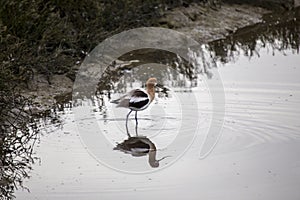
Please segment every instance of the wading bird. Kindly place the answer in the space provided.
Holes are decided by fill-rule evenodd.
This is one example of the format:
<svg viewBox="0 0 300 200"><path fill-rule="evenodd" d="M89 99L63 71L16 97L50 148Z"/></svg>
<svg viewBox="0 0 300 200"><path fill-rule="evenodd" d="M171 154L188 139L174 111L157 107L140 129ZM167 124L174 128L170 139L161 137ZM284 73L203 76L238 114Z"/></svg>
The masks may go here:
<svg viewBox="0 0 300 200"><path fill-rule="evenodd" d="M137 116L137 112L146 109L154 99L155 95L155 87L157 84L157 79L155 78L149 78L146 83L146 90L140 88L132 90L125 95L118 99L111 101L111 103L115 103L118 104L117 107L122 107L129 108L130 110L126 117L126 128L127 134L130 138L130 135L128 129L128 119L132 111L135 111L136 131L136 136L137 134L137 127L138 123Z"/></svg>

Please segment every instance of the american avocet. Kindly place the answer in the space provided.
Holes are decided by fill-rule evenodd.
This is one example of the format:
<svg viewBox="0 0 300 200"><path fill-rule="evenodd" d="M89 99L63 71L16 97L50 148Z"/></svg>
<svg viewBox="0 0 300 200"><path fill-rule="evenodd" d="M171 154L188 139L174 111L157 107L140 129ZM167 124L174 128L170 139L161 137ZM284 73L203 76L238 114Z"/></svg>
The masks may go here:
<svg viewBox="0 0 300 200"><path fill-rule="evenodd" d="M118 143L114 149L114 150L118 150L136 157L144 156L148 154L148 162L151 167L155 168L159 167L159 162L164 159L171 156L166 156L162 158L157 160L156 158L156 154L157 150L155 145L151 140L144 136L139 136L137 137L130 137L122 142L123 143Z"/></svg>
<svg viewBox="0 0 300 200"><path fill-rule="evenodd" d="M157 84L157 79L155 78L149 78L146 83L146 90L140 88L132 90L125 95L118 99L111 101L111 103L118 103L117 107L122 107L129 108L130 110L126 117L126 126L127 134L130 138L130 135L128 129L128 119L132 111L135 111L136 129L136 136L137 134L137 124L138 126L137 113L139 111L144 110L148 107L155 97L155 87Z"/></svg>

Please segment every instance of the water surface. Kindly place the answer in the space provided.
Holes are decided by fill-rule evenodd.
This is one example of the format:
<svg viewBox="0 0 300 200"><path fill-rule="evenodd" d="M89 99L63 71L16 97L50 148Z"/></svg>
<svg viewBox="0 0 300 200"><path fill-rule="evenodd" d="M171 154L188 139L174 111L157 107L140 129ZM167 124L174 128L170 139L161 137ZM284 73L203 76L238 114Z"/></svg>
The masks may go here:
<svg viewBox="0 0 300 200"><path fill-rule="evenodd" d="M232 52L224 51L222 59L215 59L218 68L211 68L210 72L214 74L218 71L223 82L226 100L225 105L225 117L221 137L212 152L204 159L199 159L199 151L210 125L212 114L212 102L207 83L216 77L209 78L202 74L194 81L181 77L175 80L185 80L181 83L165 80L164 84L170 88L171 97L158 96L148 111L139 113L140 123L139 134L149 137L156 146L158 158L177 155L176 149L168 150L168 144L179 134L194 135L195 131L189 129L188 124L194 123L196 115L200 124L191 145L178 160L171 165L172 157L166 158L160 162L160 166L154 173L134 174L112 169L102 164L86 148L77 129L72 109L66 108L62 111L57 111L60 121L55 124L46 122L40 141L35 150L41 162L36 162L30 172L31 178L26 180L24 184L29 188L30 192L18 190L16 194L18 199L113 199L185 199L299 199L300 175L300 123L300 71L299 46L287 45L283 48L276 48L285 42L278 36L269 34L269 38L273 38L273 42L261 37L252 39L255 48L248 48L245 54L244 42L230 43L235 48ZM127 109L117 109L109 103L109 98L96 100L95 115L99 126L111 145L111 152L106 159L130 172L134 169L152 170L147 156L136 157L113 150L115 144L126 139L124 121ZM120 80L127 89L143 86L139 81L124 83L125 78ZM192 96L196 98L196 105L188 103ZM134 136L134 119L129 127ZM224 49L228 49L226 41L221 41ZM119 93L114 93L111 98L117 97ZM216 56L220 55L215 51L211 51ZM179 131L182 125L184 131ZM99 146L99 151L105 147ZM281 26L276 31L280 32Z"/></svg>

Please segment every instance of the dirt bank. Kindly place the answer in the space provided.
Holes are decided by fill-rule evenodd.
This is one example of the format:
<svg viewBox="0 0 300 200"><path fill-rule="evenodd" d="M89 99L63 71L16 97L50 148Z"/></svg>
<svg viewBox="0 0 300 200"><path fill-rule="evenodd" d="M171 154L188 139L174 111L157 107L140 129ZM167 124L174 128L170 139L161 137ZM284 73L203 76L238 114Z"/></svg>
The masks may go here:
<svg viewBox="0 0 300 200"><path fill-rule="evenodd" d="M219 9L212 9L195 4L191 6L186 8L177 8L169 12L167 12L165 17L160 20L163 24L168 24L168 26L174 29L189 35L201 43L206 43L215 40L220 39L234 32L238 29L247 26L260 22L262 18L262 15L270 12L260 7L256 7L247 5L230 4L226 4L222 5Z"/></svg>

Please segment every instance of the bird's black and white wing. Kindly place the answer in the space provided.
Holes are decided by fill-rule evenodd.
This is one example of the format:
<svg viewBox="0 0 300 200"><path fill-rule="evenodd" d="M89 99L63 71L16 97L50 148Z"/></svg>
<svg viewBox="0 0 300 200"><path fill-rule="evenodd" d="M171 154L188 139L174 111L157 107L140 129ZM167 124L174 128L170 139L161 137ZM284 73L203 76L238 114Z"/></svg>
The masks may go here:
<svg viewBox="0 0 300 200"><path fill-rule="evenodd" d="M150 101L149 96L146 92L146 91L139 89L137 89L133 91L129 100L129 108L133 110L142 110L146 108L149 105Z"/></svg>

